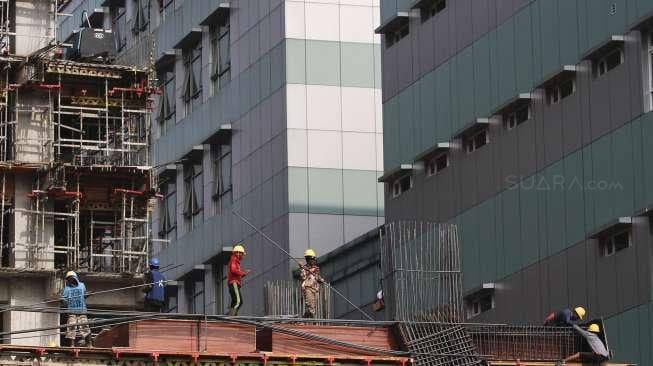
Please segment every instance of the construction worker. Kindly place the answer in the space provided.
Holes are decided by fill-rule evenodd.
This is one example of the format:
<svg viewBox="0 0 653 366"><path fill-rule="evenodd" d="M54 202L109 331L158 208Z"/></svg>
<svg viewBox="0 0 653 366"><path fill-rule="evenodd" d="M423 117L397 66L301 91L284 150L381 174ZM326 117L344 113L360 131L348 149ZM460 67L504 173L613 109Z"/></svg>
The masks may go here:
<svg viewBox="0 0 653 366"><path fill-rule="evenodd" d="M314 250L308 249L303 253L306 261L306 265L302 266L300 272L302 294L304 298L305 307L305 311L303 315L304 318L315 318L316 314L317 300L319 292L320 284L323 280L320 275L320 270L317 264L316 254Z"/></svg>
<svg viewBox="0 0 653 366"><path fill-rule="evenodd" d="M585 348L586 351L578 353L567 358L566 361L584 360L591 359L597 361L603 361L609 359L609 352L601 338L601 328L597 323L593 323L588 326L586 330L575 324L572 326L586 341L589 349Z"/></svg>
<svg viewBox="0 0 653 366"><path fill-rule="evenodd" d="M65 286L62 293L61 300L68 313L67 325L65 337L69 346L79 346L83 347L90 343L89 337L91 333L86 312L86 289L84 284L79 279L77 275L73 270L66 273L65 282ZM76 342L77 337L81 339Z"/></svg>
<svg viewBox="0 0 653 366"><path fill-rule="evenodd" d="M575 325L578 321L583 319L586 315L586 311L582 306L578 306L573 310L569 309L565 309L555 312L553 312L546 317L544 324L546 326L571 326Z"/></svg>
<svg viewBox="0 0 653 366"><path fill-rule="evenodd" d="M160 263L158 258L151 258L149 265L149 270L145 275L145 285L142 292L145 292L144 309L147 312L163 312L165 301L165 277L159 271Z"/></svg>
<svg viewBox="0 0 653 366"><path fill-rule="evenodd" d="M228 315L233 316L238 315L238 311L241 306L243 301L241 292L242 282L242 278L250 272L249 270L241 270L240 263L246 254L244 247L240 244L233 247L231 257L228 266L228 278L229 292L231 299L231 303Z"/></svg>

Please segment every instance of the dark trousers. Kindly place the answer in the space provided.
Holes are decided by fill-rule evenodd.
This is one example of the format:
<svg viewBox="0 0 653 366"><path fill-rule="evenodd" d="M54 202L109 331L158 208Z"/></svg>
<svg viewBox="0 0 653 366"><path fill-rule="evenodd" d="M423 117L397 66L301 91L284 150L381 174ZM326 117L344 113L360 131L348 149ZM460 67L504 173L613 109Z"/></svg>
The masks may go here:
<svg viewBox="0 0 653 366"><path fill-rule="evenodd" d="M231 298L231 302L229 311L229 315L234 316L238 314L238 310L242 305L242 301L241 286L236 283L229 284L229 293Z"/></svg>
<svg viewBox="0 0 653 366"><path fill-rule="evenodd" d="M164 305L162 302L150 300L145 300L144 303L144 311L147 312L159 312L159 313L163 312Z"/></svg>

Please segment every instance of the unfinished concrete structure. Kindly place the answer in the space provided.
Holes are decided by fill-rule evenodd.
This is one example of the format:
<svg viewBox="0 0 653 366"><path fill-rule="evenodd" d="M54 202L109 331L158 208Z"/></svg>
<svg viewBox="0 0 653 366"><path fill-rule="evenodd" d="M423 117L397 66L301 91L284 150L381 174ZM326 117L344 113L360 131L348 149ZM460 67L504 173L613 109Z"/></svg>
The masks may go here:
<svg viewBox="0 0 653 366"><path fill-rule="evenodd" d="M0 1L0 213L0 277L0 302L10 306L2 310L1 328L4 332L59 324L59 315L16 311L22 306L53 299L54 306L58 306L57 295L62 285L62 272L75 269L90 290L100 290L133 284L146 267L150 245L149 218L153 199L148 151L149 143L151 94L149 74L143 69L113 65L76 62L62 59L65 47L55 42L59 12L59 1ZM134 309L137 290L89 299L89 303L107 308ZM58 335L40 333L3 340L15 344L50 344L58 342Z"/></svg>

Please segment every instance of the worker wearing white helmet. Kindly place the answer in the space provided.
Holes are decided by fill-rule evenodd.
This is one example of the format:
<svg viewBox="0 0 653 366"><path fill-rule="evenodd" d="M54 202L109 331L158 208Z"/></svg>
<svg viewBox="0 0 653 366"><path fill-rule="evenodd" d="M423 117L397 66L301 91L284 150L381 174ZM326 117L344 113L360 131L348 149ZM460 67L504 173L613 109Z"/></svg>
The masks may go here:
<svg viewBox="0 0 653 366"><path fill-rule="evenodd" d="M316 254L314 250L308 249L303 253L306 261L306 265L301 267L300 273L301 281L301 288L304 299L305 307L305 311L303 315L304 318L315 318L316 316L317 300L320 288L320 284L323 280L320 275L320 269L317 264Z"/></svg>
<svg viewBox="0 0 653 366"><path fill-rule="evenodd" d="M233 247L231 257L228 266L228 279L229 291L231 299L231 303L228 315L233 316L238 315L238 311L242 305L242 295L241 290L243 277L247 275L250 271L241 269L240 264L246 253L245 248L239 244Z"/></svg>
<svg viewBox="0 0 653 366"><path fill-rule="evenodd" d="M79 279L77 275L73 270L66 273L65 284L61 297L61 301L68 312L67 327L65 337L69 346L85 346L89 343L90 329L86 312L87 311L85 299L86 295L86 289L84 284Z"/></svg>

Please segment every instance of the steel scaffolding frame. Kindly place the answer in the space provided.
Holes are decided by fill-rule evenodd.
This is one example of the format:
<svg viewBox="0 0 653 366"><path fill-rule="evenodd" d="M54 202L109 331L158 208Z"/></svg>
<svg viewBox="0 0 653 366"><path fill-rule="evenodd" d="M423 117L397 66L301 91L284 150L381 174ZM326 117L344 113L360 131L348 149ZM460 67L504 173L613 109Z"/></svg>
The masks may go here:
<svg viewBox="0 0 653 366"><path fill-rule="evenodd" d="M292 281L279 280L275 281L269 281L265 283L264 290L265 314L269 316L278 316L301 317L304 313L304 301L298 281ZM333 301L330 287L323 285L320 289L317 300L316 318L323 319L331 319L333 315L332 312L332 305Z"/></svg>

